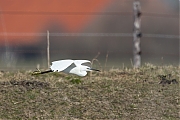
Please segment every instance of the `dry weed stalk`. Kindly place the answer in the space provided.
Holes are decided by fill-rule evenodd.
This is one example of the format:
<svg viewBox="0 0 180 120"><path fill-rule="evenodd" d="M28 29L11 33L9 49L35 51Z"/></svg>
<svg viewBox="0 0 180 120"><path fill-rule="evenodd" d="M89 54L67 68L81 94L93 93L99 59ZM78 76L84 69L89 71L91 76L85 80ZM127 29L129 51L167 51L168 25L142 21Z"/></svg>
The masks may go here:
<svg viewBox="0 0 180 120"><path fill-rule="evenodd" d="M108 59L109 53L109 51L107 51L106 58L105 62L104 69L106 69Z"/></svg>
<svg viewBox="0 0 180 120"><path fill-rule="evenodd" d="M94 62L94 61L98 62L100 68L102 68L100 63L97 58L99 58L97 57L101 54L100 53L99 51L96 56L92 59L91 64L91 68L93 66ZM90 72L90 76L92 76L92 72Z"/></svg>

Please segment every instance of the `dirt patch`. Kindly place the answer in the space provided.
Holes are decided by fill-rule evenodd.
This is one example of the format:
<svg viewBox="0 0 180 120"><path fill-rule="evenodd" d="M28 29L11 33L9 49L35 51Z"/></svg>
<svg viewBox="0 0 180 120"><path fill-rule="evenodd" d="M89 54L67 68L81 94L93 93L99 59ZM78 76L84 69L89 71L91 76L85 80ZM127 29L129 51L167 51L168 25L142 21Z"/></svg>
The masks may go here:
<svg viewBox="0 0 180 120"><path fill-rule="evenodd" d="M17 86L15 87L19 86L22 86L28 90L35 89L40 89L47 88L51 85L49 83L45 82L38 81L32 80L34 81L26 80L9 80L11 81L6 81L0 82L0 86L2 87L6 87L9 86L7 87L13 86Z"/></svg>

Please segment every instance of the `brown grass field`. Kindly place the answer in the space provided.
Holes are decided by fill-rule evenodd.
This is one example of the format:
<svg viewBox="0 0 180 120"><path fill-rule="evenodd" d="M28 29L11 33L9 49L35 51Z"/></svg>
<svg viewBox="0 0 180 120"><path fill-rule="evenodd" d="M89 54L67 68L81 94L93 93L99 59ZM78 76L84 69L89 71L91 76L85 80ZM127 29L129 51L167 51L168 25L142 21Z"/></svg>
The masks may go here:
<svg viewBox="0 0 180 120"><path fill-rule="evenodd" d="M139 69L126 68L122 69L112 69L107 71L103 71L98 73L94 72L85 77L79 77L70 74L56 73L52 73L40 75L31 75L32 71L0 71L0 119L58 119L71 120L100 119L106 119L141 120L147 120L151 119L156 120L176 120L180 119L179 90L180 67L166 66L155 66L151 64L147 64Z"/></svg>

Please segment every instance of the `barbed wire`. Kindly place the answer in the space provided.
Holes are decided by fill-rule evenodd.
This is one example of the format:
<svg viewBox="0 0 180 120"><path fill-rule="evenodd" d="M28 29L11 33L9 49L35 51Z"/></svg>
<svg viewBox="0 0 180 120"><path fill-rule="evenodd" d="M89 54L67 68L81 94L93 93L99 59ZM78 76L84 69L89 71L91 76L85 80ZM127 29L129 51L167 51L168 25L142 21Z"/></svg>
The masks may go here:
<svg viewBox="0 0 180 120"><path fill-rule="evenodd" d="M133 11L125 12L51 12L39 11L41 12L37 11L0 11L0 14L6 14L21 15L25 15L23 14L28 15L116 15L127 16L131 16L133 15ZM177 14L171 14L163 13L159 13L143 12L142 10L142 18L143 16L150 17L159 17L174 18L179 18L179 15Z"/></svg>
<svg viewBox="0 0 180 120"><path fill-rule="evenodd" d="M176 35L171 35L157 34L143 34L143 37L150 37L157 38L161 38L174 39L179 39L180 37L180 36Z"/></svg>
<svg viewBox="0 0 180 120"><path fill-rule="evenodd" d="M74 36L85 37L83 36L90 37L108 37L106 36L110 37L108 36L113 37L133 37L133 34L131 33L50 33L49 36L60 36L58 37L65 36ZM47 36L47 33L8 33L2 32L1 31L0 36ZM179 39L180 37L179 35L173 35L157 34L143 34L142 37L147 37L160 38L175 39Z"/></svg>

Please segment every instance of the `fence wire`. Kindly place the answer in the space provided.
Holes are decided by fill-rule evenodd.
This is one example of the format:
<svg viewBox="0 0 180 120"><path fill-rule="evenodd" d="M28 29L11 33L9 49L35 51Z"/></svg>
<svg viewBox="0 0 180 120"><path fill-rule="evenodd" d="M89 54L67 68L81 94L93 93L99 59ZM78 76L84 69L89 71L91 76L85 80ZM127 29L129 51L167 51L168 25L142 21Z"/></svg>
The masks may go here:
<svg viewBox="0 0 180 120"><path fill-rule="evenodd" d="M65 36L74 36L85 37L83 36L90 37L108 37L106 36L115 37L133 37L133 34L131 33L50 33L49 36L60 36L58 37ZM0 36L47 36L47 33L8 33L2 32L4 33L0 33ZM143 34L142 37L146 37L159 38L176 39L179 39L180 37L179 35L172 35L156 34Z"/></svg>
<svg viewBox="0 0 180 120"><path fill-rule="evenodd" d="M35 11L0 11L0 14L13 15L110 15L125 16L131 16L133 15L133 11L121 12L53 12L39 11L41 12ZM143 15L142 13L142 18L143 16L148 17L159 17L174 18L179 18L179 15L177 14L173 14L159 13L155 13L142 11Z"/></svg>

